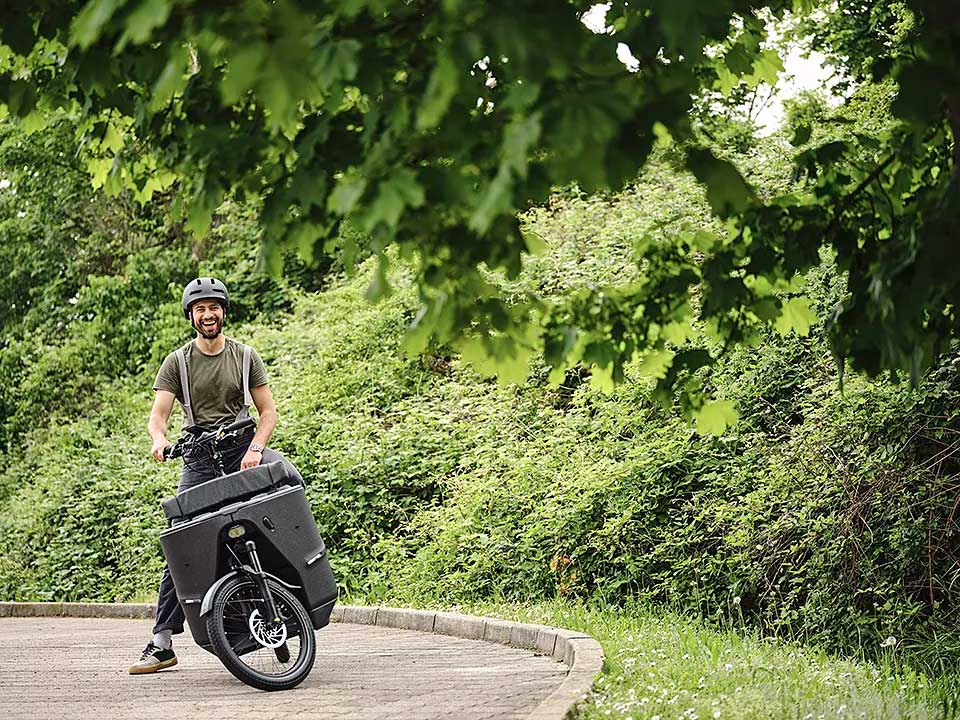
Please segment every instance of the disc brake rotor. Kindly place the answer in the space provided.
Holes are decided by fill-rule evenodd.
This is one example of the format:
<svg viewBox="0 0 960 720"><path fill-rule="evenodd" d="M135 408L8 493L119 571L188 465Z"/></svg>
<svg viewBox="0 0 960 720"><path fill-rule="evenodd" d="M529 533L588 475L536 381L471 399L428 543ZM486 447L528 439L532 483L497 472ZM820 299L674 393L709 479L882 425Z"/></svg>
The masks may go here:
<svg viewBox="0 0 960 720"><path fill-rule="evenodd" d="M250 615L248 621L248 625L252 636L262 646L273 649L281 646L287 639L287 629L285 623L273 624L269 624L264 621L260 614L259 609L255 609Z"/></svg>

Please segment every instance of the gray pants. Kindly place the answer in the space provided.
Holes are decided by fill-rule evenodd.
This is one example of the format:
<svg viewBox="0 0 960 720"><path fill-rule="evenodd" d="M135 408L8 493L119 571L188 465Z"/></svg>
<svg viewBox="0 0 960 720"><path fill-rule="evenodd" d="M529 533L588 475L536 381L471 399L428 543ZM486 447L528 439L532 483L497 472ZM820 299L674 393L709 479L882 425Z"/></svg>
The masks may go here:
<svg viewBox="0 0 960 720"><path fill-rule="evenodd" d="M169 569L165 566L160 585L154 633L169 629L175 634L183 633L185 616L179 601ZM185 456L183 469L177 491L177 495L190 488L216 478L218 474L212 463ZM223 452L224 473L230 473L239 470L241 461L253 434L252 432L235 447L227 449ZM267 447L263 452L262 463L282 462L289 476L302 481L301 475L291 463L279 453Z"/></svg>

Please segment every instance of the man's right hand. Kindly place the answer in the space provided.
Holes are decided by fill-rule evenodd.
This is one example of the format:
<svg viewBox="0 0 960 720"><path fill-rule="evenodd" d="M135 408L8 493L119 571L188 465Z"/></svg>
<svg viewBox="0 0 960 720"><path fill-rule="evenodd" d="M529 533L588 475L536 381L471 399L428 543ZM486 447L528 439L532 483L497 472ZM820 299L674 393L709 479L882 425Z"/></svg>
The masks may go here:
<svg viewBox="0 0 960 720"><path fill-rule="evenodd" d="M158 462L164 462L165 460L163 452L165 448L172 444L164 437L160 437L154 440L151 454Z"/></svg>

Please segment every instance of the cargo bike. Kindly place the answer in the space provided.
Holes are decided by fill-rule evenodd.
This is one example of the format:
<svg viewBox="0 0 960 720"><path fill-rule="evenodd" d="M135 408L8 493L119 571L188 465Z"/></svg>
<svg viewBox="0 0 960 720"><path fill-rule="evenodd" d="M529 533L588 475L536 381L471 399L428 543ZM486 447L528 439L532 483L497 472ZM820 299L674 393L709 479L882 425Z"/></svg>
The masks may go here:
<svg viewBox="0 0 960 720"><path fill-rule="evenodd" d="M256 424L251 417L212 431L189 429L180 440L165 449L166 458L186 456L215 464L220 476L167 499L161 504L171 527L161 533L160 542L188 625L196 644L217 656L231 674L248 685L267 691L291 689L304 680L312 669L316 653L315 631L327 625L337 597L337 587L301 481L289 477L280 461L224 475L221 449L225 443L236 442Z"/></svg>

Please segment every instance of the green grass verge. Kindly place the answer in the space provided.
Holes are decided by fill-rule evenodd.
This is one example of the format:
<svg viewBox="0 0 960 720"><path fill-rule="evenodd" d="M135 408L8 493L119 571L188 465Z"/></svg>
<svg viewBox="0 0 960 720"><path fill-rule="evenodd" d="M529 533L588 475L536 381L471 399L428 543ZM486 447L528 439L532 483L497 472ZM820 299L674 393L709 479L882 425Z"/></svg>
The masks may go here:
<svg viewBox="0 0 960 720"><path fill-rule="evenodd" d="M736 628L721 629L665 611L638 607L626 609L598 609L575 603L551 602L531 605L480 604L456 607L461 612L557 626L589 633L601 643L606 656L604 669L588 702L582 706L581 717L590 720L613 718L641 720L856 720L916 719L956 717L951 707L952 688L932 682L900 661L894 644L880 663L833 657L816 648L764 638L753 631Z"/></svg>

